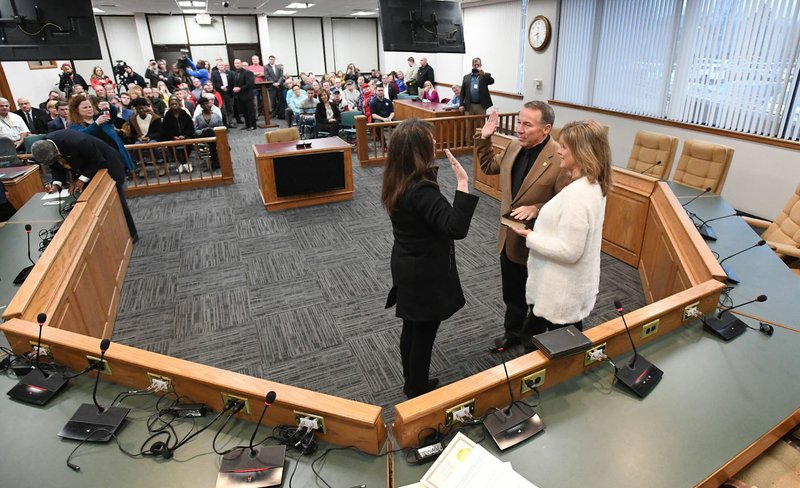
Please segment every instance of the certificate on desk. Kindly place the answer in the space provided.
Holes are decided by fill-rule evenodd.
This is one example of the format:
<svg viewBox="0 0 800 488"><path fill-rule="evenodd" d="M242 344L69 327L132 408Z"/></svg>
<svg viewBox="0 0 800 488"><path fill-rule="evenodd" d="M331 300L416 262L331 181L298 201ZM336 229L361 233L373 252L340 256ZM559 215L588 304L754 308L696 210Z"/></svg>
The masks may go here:
<svg viewBox="0 0 800 488"><path fill-rule="evenodd" d="M514 471L510 463L503 462L461 433L458 433L436 461L421 479L420 485L425 488L483 488L489 486L502 486L508 488L537 488L533 484Z"/></svg>

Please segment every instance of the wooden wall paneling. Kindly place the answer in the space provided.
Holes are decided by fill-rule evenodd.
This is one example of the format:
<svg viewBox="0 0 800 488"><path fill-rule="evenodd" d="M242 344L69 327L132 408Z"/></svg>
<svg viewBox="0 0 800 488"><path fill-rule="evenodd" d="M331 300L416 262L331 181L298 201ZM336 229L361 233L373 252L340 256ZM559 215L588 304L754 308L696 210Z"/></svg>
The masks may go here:
<svg viewBox="0 0 800 488"><path fill-rule="evenodd" d="M371 454L379 454L386 443L387 433L380 407L277 383L114 343L109 349L105 357L111 366L112 376L101 375L101 379L139 389L146 387L149 383L147 371L172 378L177 393L206 404L216 411L222 410L221 391L247 398L254 407L262 402L267 391L277 391L277 398L266 419L269 425L294 425L294 410L324 416L327 433L319 435L320 439L333 444L346 446L351 445ZM81 371L86 365L86 354L98 355L100 339L46 326L42 329L42 341L50 346L54 360L72 370ZM15 319L0 325L13 350L20 353L30 350L29 341L37 339L38 327L35 323ZM261 410L253 407L251 414L239 413L238 417L251 422L257 422Z"/></svg>

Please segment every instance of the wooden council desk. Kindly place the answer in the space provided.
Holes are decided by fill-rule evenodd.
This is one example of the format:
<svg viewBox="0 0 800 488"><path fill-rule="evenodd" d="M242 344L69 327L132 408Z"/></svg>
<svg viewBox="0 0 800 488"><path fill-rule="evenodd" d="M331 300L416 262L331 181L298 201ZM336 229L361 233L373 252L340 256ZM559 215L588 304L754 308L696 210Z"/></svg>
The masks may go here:
<svg viewBox="0 0 800 488"><path fill-rule="evenodd" d="M407 99L397 99L393 101L395 112L395 118L398 120L404 120L412 118L421 118L450 117L463 115L458 109L448 109L446 103L429 103Z"/></svg>
<svg viewBox="0 0 800 488"><path fill-rule="evenodd" d="M24 166L0 168L0 174L11 175L23 171L22 175L9 179L3 179L2 182L8 193L8 200L16 209L20 210L30 198L30 197L39 192L43 192L44 188L41 177L38 164L37 165Z"/></svg>
<svg viewBox="0 0 800 488"><path fill-rule="evenodd" d="M300 149L296 147L300 141L252 145L262 201L268 211L309 206L352 199L354 189L352 174L351 145L337 137L304 140L312 147Z"/></svg>

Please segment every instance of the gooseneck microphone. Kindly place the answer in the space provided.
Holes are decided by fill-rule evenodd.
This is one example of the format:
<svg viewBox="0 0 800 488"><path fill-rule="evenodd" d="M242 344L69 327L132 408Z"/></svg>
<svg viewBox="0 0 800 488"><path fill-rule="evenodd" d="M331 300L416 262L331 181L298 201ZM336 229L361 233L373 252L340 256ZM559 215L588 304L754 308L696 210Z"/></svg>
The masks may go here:
<svg viewBox="0 0 800 488"><path fill-rule="evenodd" d="M504 349L501 344L503 339L497 339L495 343L497 351L501 353L501 357L511 401L507 408L498 409L485 417L483 421L484 426L490 434L500 450L504 450L521 442L531 437L544 429L544 425L538 414L535 413L532 407L523 401L515 401L512 388L505 361L502 354Z"/></svg>
<svg viewBox="0 0 800 488"><path fill-rule="evenodd" d="M100 365L96 379L93 389L93 402L97 408L99 415L103 413L105 409L99 405L96 395L100 377L103 367L102 367L104 356L110 345L110 339L104 338L101 342L100 346L101 352L99 363Z"/></svg>
<svg viewBox="0 0 800 488"><path fill-rule="evenodd" d="M712 191L712 187L707 187L703 192L690 199L689 201L688 201L681 205L684 209L690 204L707 193Z"/></svg>
<svg viewBox="0 0 800 488"><path fill-rule="evenodd" d="M36 346L36 359L33 365L33 369L26 375L7 393L12 399L41 406L48 402L67 384L68 380L63 374L57 371L49 373L45 372L40 365L42 329L47 320L47 316L44 312L37 315L37 320L39 328Z"/></svg>
<svg viewBox="0 0 800 488"><path fill-rule="evenodd" d="M722 264L727 260L752 249L758 247L765 245L766 241L762 239L755 244L735 253L728 256L720 260L719 263L722 267L727 276L727 281L734 284L738 284L740 281L737 276L729 266Z"/></svg>
<svg viewBox="0 0 800 488"><path fill-rule="evenodd" d="M99 366L92 393L93 404L86 403L82 404L60 431L58 435L64 438L87 442L108 442L121 428L130 409L111 405L105 408L101 406L97 399L97 393L100 376L104 368L104 357L111 343L110 339L104 337L100 344L101 355L98 362Z"/></svg>
<svg viewBox="0 0 800 488"><path fill-rule="evenodd" d="M31 251L30 236L32 228L31 224L26 224L24 228L27 236L27 255L31 265L24 268L20 271L13 281L14 284L22 284L28 276L32 270L35 264L31 257Z"/></svg>
<svg viewBox="0 0 800 488"><path fill-rule="evenodd" d="M646 174L652 169L657 166L660 166L662 163L661 159L660 161L659 159L656 163L652 164L646 168L642 171L637 171L637 173L642 174Z"/></svg>
<svg viewBox="0 0 800 488"><path fill-rule="evenodd" d="M49 375L42 370L39 365L39 361L41 348L41 341L42 329L47 319L46 313L39 313L37 316L37 321L39 328L37 342L36 359L35 364L35 368L39 370L46 379Z"/></svg>
<svg viewBox="0 0 800 488"><path fill-rule="evenodd" d="M646 359L638 354L628 326L626 320L623 307L620 300L614 300L614 305L622 320L633 350L633 357L629 363L619 367L615 374L616 378L640 397L643 398L649 394L660 381L663 375L663 371L656 367Z"/></svg>
<svg viewBox="0 0 800 488"><path fill-rule="evenodd" d="M723 314L732 310L740 307L746 305L756 302L763 302L767 301L768 297L762 294L754 299L722 310L717 314L717 318L721 318Z"/></svg>
<svg viewBox="0 0 800 488"><path fill-rule="evenodd" d="M756 302L763 302L767 301L767 296L762 294L752 300L736 305L732 306L720 311L718 314L710 313L702 319L704 325L708 328L715 334L725 340L728 341L744 333L748 327L745 323L729 311Z"/></svg>
<svg viewBox="0 0 800 488"><path fill-rule="evenodd" d="M713 221L725 219L730 217L739 216L739 212L733 212L735 213L723 216L705 220L694 214L694 217L702 223L695 226L702 237L709 240L713 241L717 241L717 235L713 229L708 223Z"/></svg>
<svg viewBox="0 0 800 488"><path fill-rule="evenodd" d="M249 444L250 452L251 456L256 456L257 452L255 449L253 444L258 430L266 412L268 407L272 405L276 399L276 395L275 391L269 391L265 398L264 407L254 430L251 436Z"/></svg>

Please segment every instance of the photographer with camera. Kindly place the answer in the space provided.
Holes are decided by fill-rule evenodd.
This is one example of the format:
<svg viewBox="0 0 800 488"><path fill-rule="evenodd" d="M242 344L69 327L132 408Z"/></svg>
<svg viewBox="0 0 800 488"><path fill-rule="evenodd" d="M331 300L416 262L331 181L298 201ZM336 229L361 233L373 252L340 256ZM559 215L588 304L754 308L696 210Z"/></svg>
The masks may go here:
<svg viewBox="0 0 800 488"><path fill-rule="evenodd" d="M210 74L205 61L199 60L196 65L189 56L184 52L179 59L179 63L183 61L186 62L182 65L178 65L183 69L185 73L200 80L200 86L204 85L209 79Z"/></svg>
<svg viewBox="0 0 800 488"><path fill-rule="evenodd" d="M78 85L82 87L83 91L88 90L88 85L82 76L72 71L72 66L68 63L63 63L61 67L62 72L59 76L59 89L64 92L67 98L70 96L75 86Z"/></svg>

